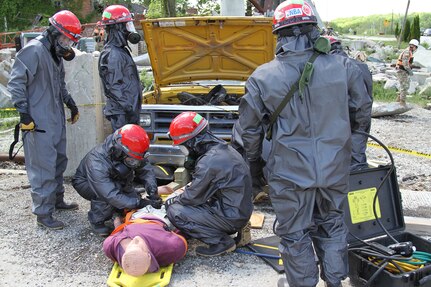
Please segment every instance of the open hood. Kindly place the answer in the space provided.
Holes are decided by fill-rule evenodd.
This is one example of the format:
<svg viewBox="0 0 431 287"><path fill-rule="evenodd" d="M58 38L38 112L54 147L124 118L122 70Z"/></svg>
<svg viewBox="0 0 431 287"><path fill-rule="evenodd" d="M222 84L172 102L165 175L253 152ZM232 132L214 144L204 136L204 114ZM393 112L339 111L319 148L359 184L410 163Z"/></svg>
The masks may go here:
<svg viewBox="0 0 431 287"><path fill-rule="evenodd" d="M258 66L273 59L275 51L275 38L272 32L272 18L254 17L183 17L181 18L173 18L151 19L141 21L142 26L155 81L156 89L173 84L201 80L234 80L245 81Z"/></svg>

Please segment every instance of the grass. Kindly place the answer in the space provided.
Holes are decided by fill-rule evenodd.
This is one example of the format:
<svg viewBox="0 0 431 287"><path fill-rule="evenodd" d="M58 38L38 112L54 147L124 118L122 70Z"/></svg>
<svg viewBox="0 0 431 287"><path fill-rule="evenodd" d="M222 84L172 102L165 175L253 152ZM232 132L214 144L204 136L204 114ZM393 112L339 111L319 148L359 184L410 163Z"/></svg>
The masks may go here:
<svg viewBox="0 0 431 287"><path fill-rule="evenodd" d="M373 82L373 99L374 101L383 102L393 102L396 100L397 96L397 90L395 89L384 89L384 85L386 85L382 82ZM414 93L414 94L407 98L407 102L410 103L416 104L422 107L424 107L430 102L431 96L431 95L424 95L420 96L418 93Z"/></svg>
<svg viewBox="0 0 431 287"><path fill-rule="evenodd" d="M14 109L0 109L0 131L8 130L9 129L14 127L19 121L19 113Z"/></svg>

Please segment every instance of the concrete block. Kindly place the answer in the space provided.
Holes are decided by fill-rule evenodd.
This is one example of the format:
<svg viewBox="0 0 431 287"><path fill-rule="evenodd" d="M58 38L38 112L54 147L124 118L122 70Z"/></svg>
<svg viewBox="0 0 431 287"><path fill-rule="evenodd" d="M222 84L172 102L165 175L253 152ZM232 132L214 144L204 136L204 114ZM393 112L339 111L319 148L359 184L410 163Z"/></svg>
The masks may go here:
<svg viewBox="0 0 431 287"><path fill-rule="evenodd" d="M65 80L68 91L71 93L79 109L80 115L78 122L73 125L67 123L67 155L69 160L64 176L73 176L81 160L87 153L91 149L105 139L106 131L105 125L107 121L104 119L103 110L105 99L102 93L102 88L100 78L98 72L98 59L91 54L81 52L77 51L75 59L69 62L64 62L66 74ZM70 111L66 108L66 117L70 118Z"/></svg>
<svg viewBox="0 0 431 287"><path fill-rule="evenodd" d="M180 185L181 187L186 185L189 181L190 183L191 178L189 173L188 170L183 167L180 167L176 169L174 173L174 181Z"/></svg>

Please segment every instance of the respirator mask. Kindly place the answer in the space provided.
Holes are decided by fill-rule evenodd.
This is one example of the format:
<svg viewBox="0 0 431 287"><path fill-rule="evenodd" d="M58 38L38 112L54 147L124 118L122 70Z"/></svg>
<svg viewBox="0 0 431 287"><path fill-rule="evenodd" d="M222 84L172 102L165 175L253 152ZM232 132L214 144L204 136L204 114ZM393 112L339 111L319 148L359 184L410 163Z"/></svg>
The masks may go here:
<svg viewBox="0 0 431 287"><path fill-rule="evenodd" d="M130 21L126 23L126 29L128 32L127 40L131 43L134 44L138 44L141 39L141 37L139 33L137 33L137 32L134 25L132 21Z"/></svg>
<svg viewBox="0 0 431 287"><path fill-rule="evenodd" d="M180 145L179 146L180 149L185 156L184 168L185 168L188 170L193 171L195 167L198 156L196 152L194 152L193 147L192 148L193 144L191 141L194 139L192 139L185 142Z"/></svg>
<svg viewBox="0 0 431 287"><path fill-rule="evenodd" d="M64 35L60 34L62 35L59 35L56 41L55 50L57 57L61 57L67 61L69 61L73 60L75 56L75 51L71 48L76 44L73 41Z"/></svg>

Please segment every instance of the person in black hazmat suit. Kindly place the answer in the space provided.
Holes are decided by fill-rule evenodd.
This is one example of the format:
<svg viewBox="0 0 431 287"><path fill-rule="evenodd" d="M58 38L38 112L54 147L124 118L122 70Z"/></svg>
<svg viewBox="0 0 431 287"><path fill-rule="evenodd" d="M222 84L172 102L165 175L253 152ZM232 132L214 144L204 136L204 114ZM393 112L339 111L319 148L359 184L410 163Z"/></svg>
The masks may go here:
<svg viewBox="0 0 431 287"><path fill-rule="evenodd" d="M239 119L243 132L242 138L247 156L250 163L252 177L262 175L265 162L261 159L262 141L265 132L264 127L272 128L271 147L266 166L268 170L268 182L270 199L278 220L276 232L281 239L279 249L283 262L286 278L280 278L278 286L286 286L286 282L291 286L316 286L319 280L319 270L315 260L315 253L320 263L321 277L327 286L341 286L341 281L348 275L347 244L347 228L344 222L342 204L349 190L349 168L351 156L351 131L357 129L364 130L370 116L368 109L370 99L363 96L366 92L360 69L346 58L324 54L330 50L329 40L320 37L316 18L310 6L304 1L288 0L281 3L274 12L273 23L273 31L277 36L276 57L271 61L258 67L246 82L246 93L241 99L239 110ZM270 118L302 74L297 90L275 119L271 126ZM307 62L314 57L314 63Z"/></svg>
<svg viewBox="0 0 431 287"><path fill-rule="evenodd" d="M373 98L372 95L373 88L373 84L372 75L369 69L367 64L354 59L348 57L347 53L344 51L340 40L334 37L330 36L324 36L330 41L331 47L330 54L346 57L358 67L361 71L363 79L366 89L366 94L362 95L365 97L369 97L370 101L368 105L363 109L367 109L370 116L367 124L362 131L363 132L369 133L371 126L371 114ZM351 171L359 170L368 167L366 155L367 141L367 136L359 133L353 132L352 135L352 154L350 168Z"/></svg>
<svg viewBox="0 0 431 287"><path fill-rule="evenodd" d="M106 98L106 105L104 109L104 115L109 120L114 131L126 124L138 124L142 97L142 87L140 82L138 70L129 50L128 41L133 44L137 44L140 40L140 36L135 29L132 16L128 9L121 5L110 5L103 11L101 24L104 25L107 36L104 47L99 58L99 74L101 78Z"/></svg>
<svg viewBox="0 0 431 287"><path fill-rule="evenodd" d="M168 218L183 234L206 243L208 247L200 246L196 247L196 254L204 256L214 256L233 251L238 246L246 245L250 239L248 223L253 209L251 189L251 180L249 168L240 154L224 141L218 138L207 130L208 121L200 115L194 112L183 112L170 123L169 133L174 145L179 145L191 158L195 158L195 165L191 183L186 186L183 193L175 197L169 198L165 203ZM229 235L239 233L235 239Z"/></svg>
<svg viewBox="0 0 431 287"><path fill-rule="evenodd" d="M71 118L67 120L73 124L79 119L79 112L74 100L66 88L63 60L71 61L75 55L72 46L79 41L81 30L81 24L77 17L70 11L64 10L58 12L49 18L50 25L42 34L30 42L17 53L7 88L11 95L12 101L20 115L20 127L23 133L26 170L31 187L32 205L32 211L37 217L37 224L52 229L63 229L64 223L52 217L54 209L61 210L71 210L79 208L76 203L65 203L64 198L63 174L66 169L68 160L66 154L66 132L64 104L71 110Z"/></svg>
<svg viewBox="0 0 431 287"><path fill-rule="evenodd" d="M137 125L131 124L127 124L110 135L105 140L102 144L98 145L88 152L86 156L82 159L72 179L72 185L81 196L86 199L91 201L91 208L88 214L88 219L94 232L102 236L108 236L112 230L109 226L105 225L105 221L112 219L113 215L117 212L121 214L125 209L138 209L150 205L156 208L161 208L162 202L161 198L158 196L156 179L151 165L145 157L145 154L149 147L150 142L147 134L143 128ZM142 198L139 190L133 187L133 182L136 176L144 186L147 194L147 198Z"/></svg>

